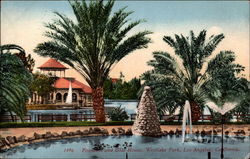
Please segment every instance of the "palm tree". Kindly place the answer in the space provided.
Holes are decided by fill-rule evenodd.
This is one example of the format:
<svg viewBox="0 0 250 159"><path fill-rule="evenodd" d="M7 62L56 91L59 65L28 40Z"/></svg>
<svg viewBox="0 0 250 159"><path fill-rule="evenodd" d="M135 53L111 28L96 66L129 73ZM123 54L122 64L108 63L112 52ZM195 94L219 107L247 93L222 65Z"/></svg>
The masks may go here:
<svg viewBox="0 0 250 159"><path fill-rule="evenodd" d="M153 52L154 59L148 62L149 65L153 67L153 70L146 72L142 75L142 79L146 81L145 84L150 85L153 89L153 93L160 110L161 112L166 110L173 114L177 108L184 105L185 100L189 100L191 106L192 118L193 121L198 121L201 115L201 112L204 107L204 102L215 94L222 91L226 92L229 87L228 83L232 83L237 80L236 75L245 68L240 65L234 64L235 56L233 52L229 51L220 51L213 59L211 56L214 50L224 37L224 34L213 35L206 40L206 31L202 30L197 37L191 30L189 38L182 35L175 35L175 40L169 36L164 36L163 40L171 47L174 49L175 57L166 52ZM221 87L223 81L227 81L227 85L223 84L224 87Z"/></svg>
<svg viewBox="0 0 250 159"><path fill-rule="evenodd" d="M101 0L91 1L87 3L83 0L81 2L77 1L69 1L74 13L76 19L76 23L66 16L56 12L55 13L59 18L53 21L53 23L49 23L45 26L50 30L45 33L45 36L51 38L51 40L40 44L35 48L35 52L42 56L48 56L54 58L67 64L80 73L93 90L92 97L93 95L93 106L96 118L96 122L105 122L105 117L103 93L103 85L106 78L107 78L110 71L122 58L137 49L146 48L151 39L145 36L152 32L146 31L140 32L129 37L127 37L127 33L133 28L143 21L140 20L127 24L129 20L126 18L133 12L125 12L125 7L112 14L111 12L114 4L114 0L110 0L105 3Z"/></svg>
<svg viewBox="0 0 250 159"><path fill-rule="evenodd" d="M2 53L5 52L10 52L12 49L12 51L14 50L19 52L13 52L13 54L20 58L23 63L25 68L29 70L29 72L33 73L32 72L35 65L35 61L31 56L29 53L26 57L26 53L25 50L21 47L17 45L13 44L5 44L7 45L2 45L1 48Z"/></svg>
<svg viewBox="0 0 250 159"><path fill-rule="evenodd" d="M21 119L23 122L23 118L26 113L26 102L30 94L29 89L29 84L30 84L32 80L32 76L30 72L24 67L24 65L20 59L16 56L10 53L14 50L23 51L24 51L20 46L14 45L2 45L4 46L0 46L0 60L1 58L0 67L0 79L1 83L0 100L0 108L1 114L5 112L9 112L12 117L12 112L16 113Z"/></svg>

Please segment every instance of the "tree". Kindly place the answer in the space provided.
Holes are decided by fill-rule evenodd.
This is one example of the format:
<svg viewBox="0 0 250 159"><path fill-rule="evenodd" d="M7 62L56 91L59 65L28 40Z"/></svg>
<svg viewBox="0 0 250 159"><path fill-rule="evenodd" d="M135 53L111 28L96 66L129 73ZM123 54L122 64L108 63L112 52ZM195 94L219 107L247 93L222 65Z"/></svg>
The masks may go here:
<svg viewBox="0 0 250 159"><path fill-rule="evenodd" d="M125 81L123 81L124 76L119 76L121 77L114 82L113 83L111 78L106 79L104 83L104 97L110 99L121 99L125 100L138 99L138 98L137 94L141 87L141 83L140 79L134 78L127 82Z"/></svg>
<svg viewBox="0 0 250 159"><path fill-rule="evenodd" d="M52 40L37 45L35 52L42 56L48 56L54 58L67 64L73 68L81 74L93 90L92 97L93 95L93 106L96 118L96 122L105 122L105 117L103 93L103 84L113 66L117 63L124 57L135 50L138 49L146 48L151 39L145 36L152 32L146 31L140 32L128 37L127 33L136 26L142 22L141 20L135 21L128 24L129 21L128 16L133 12L126 12L124 7L113 14L111 12L114 4L114 0L110 0L105 3L101 0L91 1L87 3L83 0L81 2L77 1L69 1L74 13L76 19L76 23L66 16L56 12L54 13L59 17L51 23L49 23L45 26L50 30L44 34Z"/></svg>
<svg viewBox="0 0 250 159"><path fill-rule="evenodd" d="M231 89L232 88L235 90L232 95L229 96L229 97L231 101L233 100L238 102L238 103L235 109L231 110L229 113L233 115L236 115L236 120L239 121L239 117L241 116L242 121L249 122L250 122L250 82L248 81L244 78L239 78L237 81L237 85L231 85ZM230 92L232 92L231 90Z"/></svg>
<svg viewBox="0 0 250 159"><path fill-rule="evenodd" d="M26 53L25 50L21 47L17 45L13 44L6 44L8 45L3 45L2 47L2 51L7 51L14 50L19 52L13 52L13 54L20 58L23 63L24 66L28 71L32 73L33 69L35 65L35 61L31 56L29 53L26 57Z"/></svg>
<svg viewBox="0 0 250 159"><path fill-rule="evenodd" d="M109 118L113 121L123 121L128 119L129 117L127 114L127 113L124 108L121 108L121 106L113 108L109 113L108 111L108 114Z"/></svg>
<svg viewBox="0 0 250 159"><path fill-rule="evenodd" d="M17 56L13 55L10 51L22 49L20 46L14 45L4 45L0 47L0 81L1 86L0 87L1 88L0 95L0 106L1 114L5 112L9 112L12 117L12 112L16 113L16 115L20 117L23 122L24 115L26 114L26 102L30 95L29 86L32 80L32 76L30 72L25 68L23 63L22 62Z"/></svg>
<svg viewBox="0 0 250 159"><path fill-rule="evenodd" d="M184 105L185 100L189 100L191 106L192 118L193 121L198 121L201 115L201 112L204 107L204 102L216 92L225 92L230 89L229 83L233 83L237 80L236 75L244 69L244 67L238 64L234 64L235 56L232 51L220 51L214 58L210 58L214 50L224 37L224 34L213 35L206 40L206 31L202 30L197 37L191 30L189 38L182 35L175 35L175 39L169 36L164 36L163 40L171 47L174 49L175 57L166 52L153 52L154 59L148 62L149 65L153 67L153 70L146 72L142 75L142 79L145 80L145 84L152 86L154 96L159 106L160 111L164 112L167 109L171 114L179 107ZM221 85L223 81L228 83Z"/></svg>
<svg viewBox="0 0 250 159"><path fill-rule="evenodd" d="M33 74L34 81L31 83L30 88L32 91L33 92L37 92L38 95L42 97L42 104L48 103L47 102L48 96L50 92L53 92L55 88L54 89L53 85L55 81L55 78L53 78L43 74L41 74L37 72L38 73Z"/></svg>

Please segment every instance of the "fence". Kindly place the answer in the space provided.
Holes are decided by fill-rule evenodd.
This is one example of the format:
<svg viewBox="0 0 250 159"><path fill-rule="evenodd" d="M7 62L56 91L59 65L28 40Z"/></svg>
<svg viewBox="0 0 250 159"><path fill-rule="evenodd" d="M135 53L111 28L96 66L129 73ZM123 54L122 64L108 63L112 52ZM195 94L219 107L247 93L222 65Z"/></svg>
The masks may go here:
<svg viewBox="0 0 250 159"><path fill-rule="evenodd" d="M67 121L67 115L56 115L53 114L49 115L38 115L38 122L45 122L48 121L46 122L53 121Z"/></svg>
<svg viewBox="0 0 250 159"><path fill-rule="evenodd" d="M161 115L160 114L159 119L162 120L169 122L175 122L182 121L182 116L176 115ZM213 117L212 119L212 115L204 115L200 117L199 121L206 122L212 121ZM235 114L234 116L236 117L237 122L242 120L242 119L247 117L250 118L250 114L244 115ZM133 121L135 120L136 116L136 114L130 114L130 120Z"/></svg>
<svg viewBox="0 0 250 159"><path fill-rule="evenodd" d="M54 114L40 114L35 116L27 115L24 117L24 121L27 122L35 121L38 122L44 122L63 121L95 121L95 114L62 114L58 115ZM162 115L158 117L160 118L158 119L163 120L169 122L175 122L182 121L182 116L176 115ZM12 122L12 121L16 122L21 121L19 117L15 115L11 116L12 115L4 115L0 116L0 121L3 122ZM210 115L202 115L199 121L206 122L208 122L212 120L212 116ZM233 115L235 116L237 121L241 121L242 119L247 117L250 118L250 114L246 115L242 115L237 114ZM129 119L130 121L134 121L136 117L136 114L130 114L130 118ZM106 113L106 118L108 118L107 114Z"/></svg>
<svg viewBox="0 0 250 159"><path fill-rule="evenodd" d="M73 121L95 121L95 114L70 114L70 120Z"/></svg>
<svg viewBox="0 0 250 159"><path fill-rule="evenodd" d="M13 116L9 115L1 115L0 117L0 121L3 122L13 122L11 121L16 122L21 121L20 117L19 117L16 115L11 115ZM27 122L31 122L31 115L28 115L24 116L24 121Z"/></svg>

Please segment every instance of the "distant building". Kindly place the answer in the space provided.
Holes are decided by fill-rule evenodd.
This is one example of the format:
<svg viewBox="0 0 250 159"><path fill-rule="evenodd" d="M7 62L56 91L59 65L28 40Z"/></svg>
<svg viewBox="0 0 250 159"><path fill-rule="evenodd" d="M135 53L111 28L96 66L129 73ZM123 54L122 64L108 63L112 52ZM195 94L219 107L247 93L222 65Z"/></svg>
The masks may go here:
<svg viewBox="0 0 250 159"><path fill-rule="evenodd" d="M56 79L55 84L54 82L55 91L49 94L48 95L48 103L46 104L51 104L64 105L67 97L70 83L71 80L72 92L72 105L78 106L81 107L92 107L92 89L88 86L80 82L74 78L72 77L65 77L65 72L67 68L55 59L49 59L49 60L39 67L41 73L45 74L49 74ZM40 104L41 102L41 97L38 96L37 93L33 93L29 103L32 104Z"/></svg>
<svg viewBox="0 0 250 159"><path fill-rule="evenodd" d="M119 79L120 78L111 78L112 83L115 84Z"/></svg>

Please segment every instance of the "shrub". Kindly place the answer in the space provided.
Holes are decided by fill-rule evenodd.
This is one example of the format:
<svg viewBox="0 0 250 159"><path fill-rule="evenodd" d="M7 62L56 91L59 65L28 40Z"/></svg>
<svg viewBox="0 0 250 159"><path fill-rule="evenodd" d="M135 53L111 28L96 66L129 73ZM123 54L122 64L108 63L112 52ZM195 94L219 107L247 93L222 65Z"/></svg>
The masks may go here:
<svg viewBox="0 0 250 159"><path fill-rule="evenodd" d="M68 122L63 121L61 122L25 122L21 123L15 122L4 122L0 123L0 128L12 128L29 127L62 127L79 126L101 126L118 125L132 125L133 123L133 121L112 121L104 123L100 123L88 121L72 121Z"/></svg>
<svg viewBox="0 0 250 159"><path fill-rule="evenodd" d="M129 117L127 114L127 113L123 107L122 109L120 105L119 107L114 108L109 112L108 113L109 118L113 121L123 121L128 119Z"/></svg>

